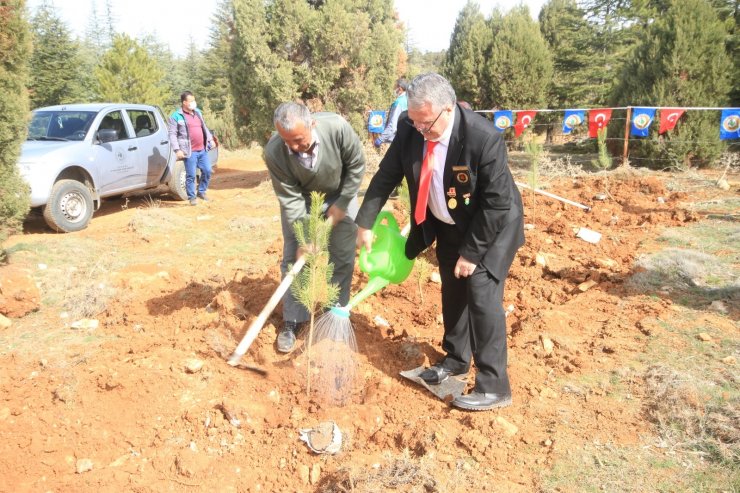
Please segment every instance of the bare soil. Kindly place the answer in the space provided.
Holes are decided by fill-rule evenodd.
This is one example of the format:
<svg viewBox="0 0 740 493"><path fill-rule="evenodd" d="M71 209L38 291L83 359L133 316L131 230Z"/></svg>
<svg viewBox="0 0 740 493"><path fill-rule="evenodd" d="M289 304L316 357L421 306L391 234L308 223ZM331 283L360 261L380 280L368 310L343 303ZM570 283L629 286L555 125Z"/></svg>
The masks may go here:
<svg viewBox="0 0 740 493"><path fill-rule="evenodd" d="M589 212L524 190L528 241L515 260L506 288L505 305L514 307L509 316L509 368L514 394L513 407L475 414L457 410L399 376L398 372L434 362L442 356L440 290L433 280L411 277L401 285L391 286L359 305L351 315L359 350L357 384L344 406L325 401L319 391L306 394L306 355L301 349L284 356L273 349L281 309L275 311L238 369L225 361L279 283L280 240L279 210L263 164L255 153L223 158L209 193L213 202L192 207L163 196L138 196L107 201L85 231L67 235L52 234L37 214L5 246L11 249L11 265L0 270L4 286L31 276L41 288L37 311L18 317L33 293L3 300L13 325L0 331L0 491L213 491L266 492L351 491L346 479L381 468L397 457L430 462L433 476L420 491L538 491L544 475L561 459L595 441L631 446L653 431L641 404L643 386L633 363L644 349L656 319L669 319L685 308L668 294L635 292L625 282L635 271L635 259L663 229L706 219L689 204L738 192L717 190L709 177L698 177L706 185L681 192L673 175L624 170L604 175L552 180L549 191L592 207ZM337 455L316 455L299 438L299 431L326 421L334 421L343 433L342 449ZM74 279L67 291L84 288L80 271L93 263L101 266L86 297L48 299L53 286ZM95 296L103 311L89 316L100 325L71 328ZM736 326L709 312L710 322L736 338ZM602 233L596 245L575 236L581 226ZM616 399L609 379L617 372L626 384ZM364 287L366 278L357 268L352 292ZM397 491L412 491L411 485L398 480Z"/></svg>

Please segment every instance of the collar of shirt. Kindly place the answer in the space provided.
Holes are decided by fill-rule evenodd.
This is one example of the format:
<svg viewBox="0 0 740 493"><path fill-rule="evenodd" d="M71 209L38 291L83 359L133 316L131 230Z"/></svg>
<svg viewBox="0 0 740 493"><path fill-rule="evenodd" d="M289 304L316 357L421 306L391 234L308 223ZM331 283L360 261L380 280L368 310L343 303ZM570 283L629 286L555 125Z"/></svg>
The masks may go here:
<svg viewBox="0 0 740 493"><path fill-rule="evenodd" d="M317 158L320 142L318 135L313 128L311 132L312 138L312 143L311 152L304 153L302 152L294 152L285 144L288 149L289 154L295 156L296 158L302 166L308 169L312 169L315 165Z"/></svg>
<svg viewBox="0 0 740 493"><path fill-rule="evenodd" d="M436 140L437 144L433 150L434 156L434 167L430 191L429 202L429 207L432 212L439 220L448 224L454 224L454 221L450 215L447 206L443 180L447 153L450 139L454 124L456 111L454 107L447 127L441 136Z"/></svg>

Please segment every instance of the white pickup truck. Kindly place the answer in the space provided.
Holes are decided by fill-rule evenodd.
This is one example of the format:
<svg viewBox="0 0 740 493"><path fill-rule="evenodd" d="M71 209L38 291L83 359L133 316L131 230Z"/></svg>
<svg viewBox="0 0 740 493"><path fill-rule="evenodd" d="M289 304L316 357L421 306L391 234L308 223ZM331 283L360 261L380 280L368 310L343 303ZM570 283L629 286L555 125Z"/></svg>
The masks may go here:
<svg viewBox="0 0 740 493"><path fill-rule="evenodd" d="M21 174L31 189L31 207L43 207L43 215L49 227L59 232L72 232L86 228L94 211L100 207L103 198L139 190L154 189L164 184L177 200L186 200L184 162L177 160L168 140L167 123L158 107L138 104L100 103L96 104L74 104L45 107L33 111L28 134L18 162ZM216 166L218 158L218 147L209 150L212 166Z"/></svg>

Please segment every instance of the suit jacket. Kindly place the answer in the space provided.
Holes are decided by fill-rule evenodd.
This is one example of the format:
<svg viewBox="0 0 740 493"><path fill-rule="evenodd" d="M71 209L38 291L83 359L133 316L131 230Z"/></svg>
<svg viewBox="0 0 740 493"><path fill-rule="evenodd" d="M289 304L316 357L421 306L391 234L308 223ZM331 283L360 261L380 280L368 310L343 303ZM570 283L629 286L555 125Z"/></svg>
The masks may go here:
<svg viewBox="0 0 740 493"><path fill-rule="evenodd" d="M517 249L524 244L522 200L508 166L507 152L502 133L495 130L492 123L479 115L457 105L446 159L443 179L449 213L463 238L458 253L468 260L484 267L498 280L504 280ZM356 219L358 226L370 229L392 190L405 178L409 186L412 226L406 245L406 256L412 259L432 244L436 237L434 221L429 220L431 211L420 227L414 222L413 215L418 195L418 184L423 158L423 136L412 127L406 111L400 116L397 133L369 186Z"/></svg>

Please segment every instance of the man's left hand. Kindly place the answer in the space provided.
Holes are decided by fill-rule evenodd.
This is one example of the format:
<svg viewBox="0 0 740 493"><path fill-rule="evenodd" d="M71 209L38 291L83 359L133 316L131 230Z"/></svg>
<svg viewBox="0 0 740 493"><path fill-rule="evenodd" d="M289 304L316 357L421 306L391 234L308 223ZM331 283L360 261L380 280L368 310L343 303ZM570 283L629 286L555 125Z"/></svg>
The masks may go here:
<svg viewBox="0 0 740 493"><path fill-rule="evenodd" d="M381 146L382 142L383 141L379 138L376 138L373 143L376 148L379 148Z"/></svg>
<svg viewBox="0 0 740 493"><path fill-rule="evenodd" d="M346 215L346 211L340 208L333 204L326 210L326 217L332 219L332 226L336 225L343 220Z"/></svg>
<svg viewBox="0 0 740 493"><path fill-rule="evenodd" d="M456 278L467 277L471 276L474 272L477 265L460 256L457 262L454 270L454 274Z"/></svg>

